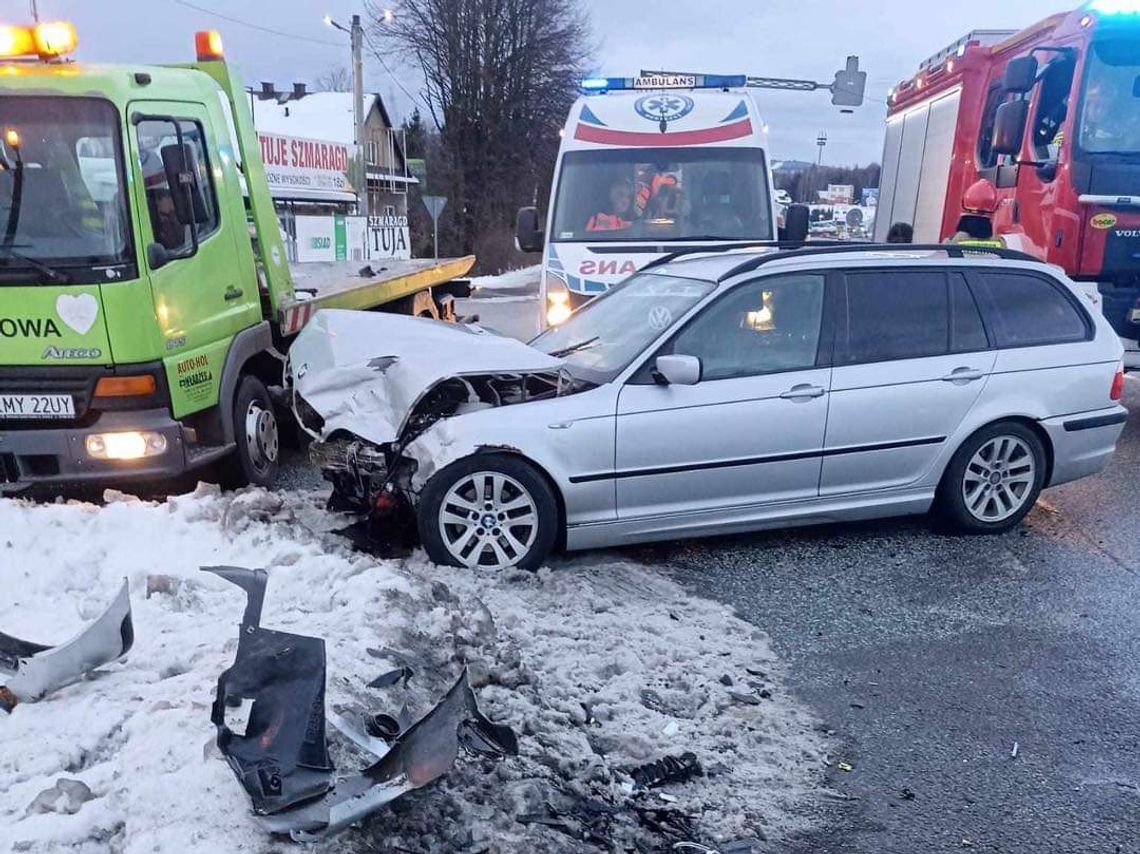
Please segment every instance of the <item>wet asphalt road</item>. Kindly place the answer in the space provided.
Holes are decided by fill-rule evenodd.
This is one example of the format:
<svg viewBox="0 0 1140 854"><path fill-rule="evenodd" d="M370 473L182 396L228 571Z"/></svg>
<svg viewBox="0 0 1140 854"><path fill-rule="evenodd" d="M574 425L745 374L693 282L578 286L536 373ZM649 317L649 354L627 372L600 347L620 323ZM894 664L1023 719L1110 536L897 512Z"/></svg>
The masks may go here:
<svg viewBox="0 0 1140 854"><path fill-rule="evenodd" d="M638 550L641 558L675 564L679 578L696 593L725 601L769 634L791 671L791 690L815 710L835 744L828 779L836 796L806 807L820 828L783 849L790 854L973 852L1140 852L1140 381L1129 378L1126 402L1133 411L1113 465L1100 476L1047 491L1020 531L994 538L938 535L924 519L795 530Z"/></svg>

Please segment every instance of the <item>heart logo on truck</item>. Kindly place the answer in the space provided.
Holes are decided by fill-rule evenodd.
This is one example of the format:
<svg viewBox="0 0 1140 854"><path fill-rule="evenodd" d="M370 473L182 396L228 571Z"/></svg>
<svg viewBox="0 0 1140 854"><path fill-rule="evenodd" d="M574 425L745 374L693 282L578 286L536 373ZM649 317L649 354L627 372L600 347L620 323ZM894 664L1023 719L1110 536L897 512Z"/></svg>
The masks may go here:
<svg viewBox="0 0 1140 854"><path fill-rule="evenodd" d="M64 294L59 296L56 301L56 311L61 321L81 336L88 333L97 319L99 307L97 299L92 294L68 295Z"/></svg>

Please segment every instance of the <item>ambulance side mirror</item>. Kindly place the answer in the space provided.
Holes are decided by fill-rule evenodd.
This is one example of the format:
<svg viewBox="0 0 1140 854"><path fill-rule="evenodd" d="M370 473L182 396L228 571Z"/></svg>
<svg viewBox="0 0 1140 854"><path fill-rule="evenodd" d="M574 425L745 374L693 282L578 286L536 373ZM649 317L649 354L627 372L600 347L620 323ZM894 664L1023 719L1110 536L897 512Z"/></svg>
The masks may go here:
<svg viewBox="0 0 1140 854"><path fill-rule="evenodd" d="M810 216L810 208L806 205L795 204L788 206L785 212L785 226L779 230L779 240L786 242L804 242L807 238L809 232Z"/></svg>
<svg viewBox="0 0 1140 854"><path fill-rule="evenodd" d="M1017 155L1021 152L1023 138L1028 117L1029 101L1022 99L1001 103L996 112L992 143L992 152L1003 155Z"/></svg>
<svg viewBox="0 0 1140 854"><path fill-rule="evenodd" d="M537 207L524 207L519 209L516 219L516 241L518 249L523 252L541 252L544 246L544 235L541 227Z"/></svg>
<svg viewBox="0 0 1140 854"><path fill-rule="evenodd" d="M1038 71L1038 63L1036 58L1031 55L1014 59L1009 62L1003 75L1002 88L1008 92L1022 94L1031 91L1036 83Z"/></svg>

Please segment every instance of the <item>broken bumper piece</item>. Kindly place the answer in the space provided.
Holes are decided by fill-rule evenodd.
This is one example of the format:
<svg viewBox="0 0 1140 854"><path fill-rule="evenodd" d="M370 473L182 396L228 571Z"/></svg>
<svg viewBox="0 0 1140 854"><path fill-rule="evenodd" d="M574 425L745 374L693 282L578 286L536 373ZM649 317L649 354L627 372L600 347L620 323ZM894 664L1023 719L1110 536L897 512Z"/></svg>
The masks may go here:
<svg viewBox="0 0 1140 854"><path fill-rule="evenodd" d="M56 690L80 679L96 668L119 659L131 649L134 638L128 584L125 579L119 592L104 612L74 638L57 646L45 646L0 633L0 708L10 712L18 702L33 702Z"/></svg>
<svg viewBox="0 0 1140 854"><path fill-rule="evenodd" d="M517 741L511 728L493 723L480 713L465 671L444 698L432 711L387 743L356 730L335 712L328 719L349 741L378 758L375 763L353 774L337 775L329 757L326 737L324 643L320 639L264 629L259 626L267 576L264 571L229 567L205 568L243 588L248 595L235 663L221 675L211 718L218 729L218 745L248 794L263 826L271 833L288 834L296 841L313 841L347 828L409 791L422 787L451 771L461 748L478 755L500 758L518 753ZM242 733L226 722L239 707L249 713Z"/></svg>

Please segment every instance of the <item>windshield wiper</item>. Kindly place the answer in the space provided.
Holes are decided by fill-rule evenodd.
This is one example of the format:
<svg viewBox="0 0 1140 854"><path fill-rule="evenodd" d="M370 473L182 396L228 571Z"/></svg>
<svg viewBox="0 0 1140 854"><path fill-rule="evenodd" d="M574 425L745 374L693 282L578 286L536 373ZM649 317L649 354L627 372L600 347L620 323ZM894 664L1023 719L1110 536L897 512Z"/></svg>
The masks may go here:
<svg viewBox="0 0 1140 854"><path fill-rule="evenodd" d="M16 251L10 246L0 245L0 257L19 260L47 277L53 282L59 284L67 284L72 281L71 277L66 273L40 260ZM10 264L5 264L3 268L10 268Z"/></svg>
<svg viewBox="0 0 1140 854"><path fill-rule="evenodd" d="M561 358L594 345L599 339L598 335L593 337L561 349L547 353L554 358Z"/></svg>

